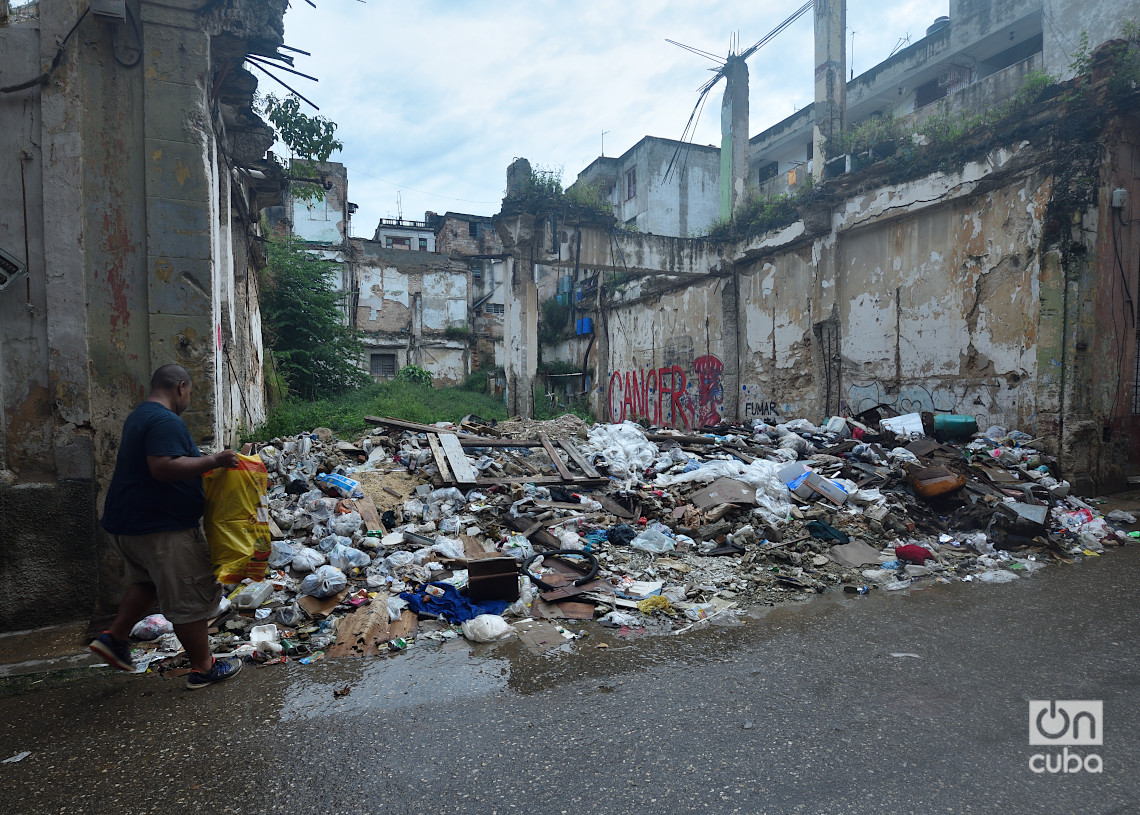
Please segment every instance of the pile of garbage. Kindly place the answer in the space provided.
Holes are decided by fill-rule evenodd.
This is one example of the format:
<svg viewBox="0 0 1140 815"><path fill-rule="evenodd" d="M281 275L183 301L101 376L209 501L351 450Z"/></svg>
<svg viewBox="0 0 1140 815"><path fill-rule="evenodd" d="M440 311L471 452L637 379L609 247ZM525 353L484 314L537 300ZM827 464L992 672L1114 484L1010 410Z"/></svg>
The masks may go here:
<svg viewBox="0 0 1140 815"><path fill-rule="evenodd" d="M1118 511L1106 515L1071 493L1054 460L1027 434L994 426L979 432L970 417L884 416L872 412L815 425L803 418L774 425L760 421L692 434L629 423L588 425L571 415L552 422L488 423L471 416L459 424L423 425L378 417L376 431L348 443L324 428L256 446L269 477L268 507L273 539L267 579L232 587L228 608L211 627L213 649L267 662L372 654L460 636L481 643L517 634L533 650L547 650L588 632L591 621L623 634L683 632L709 624L734 624L751 609L834 590L856 594L903 591L934 582L1012 582L1054 563L1075 563L1127 542L1135 517ZM161 618L144 620L136 634L153 642L143 661L166 660L178 651Z"/></svg>

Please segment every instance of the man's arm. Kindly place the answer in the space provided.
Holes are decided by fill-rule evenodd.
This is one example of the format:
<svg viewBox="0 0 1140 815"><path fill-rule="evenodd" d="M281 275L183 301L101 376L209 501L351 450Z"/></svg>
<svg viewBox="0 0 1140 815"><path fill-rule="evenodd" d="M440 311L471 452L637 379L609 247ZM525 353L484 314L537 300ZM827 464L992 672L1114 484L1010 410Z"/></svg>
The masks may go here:
<svg viewBox="0 0 1140 815"><path fill-rule="evenodd" d="M220 467L236 467L239 462L238 454L232 450L224 450L216 454L198 457L186 456L147 456L148 470L155 480L167 482L182 480L200 475L210 470Z"/></svg>

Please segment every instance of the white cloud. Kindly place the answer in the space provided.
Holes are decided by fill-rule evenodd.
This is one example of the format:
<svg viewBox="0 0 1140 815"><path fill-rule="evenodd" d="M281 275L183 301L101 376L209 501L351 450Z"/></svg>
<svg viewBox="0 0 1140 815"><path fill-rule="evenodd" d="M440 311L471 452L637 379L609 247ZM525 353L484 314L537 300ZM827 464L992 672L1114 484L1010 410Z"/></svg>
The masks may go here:
<svg viewBox="0 0 1140 815"><path fill-rule="evenodd" d="M404 217L421 218L425 210L497 213L509 162L522 155L535 164L563 168L565 184L599 154L603 129L607 155L620 155L646 135L679 138L713 62L665 42L666 37L723 56L735 31L744 49L769 32L800 5L799 0L740 0L696 3L691 0L546 1L385 3L378 0L318 0L318 9L296 0L286 18L286 44L313 53L297 57L297 69L321 78L317 85L293 76L285 79L321 107L320 113L338 123L337 135L346 147L333 157L349 166L350 198L360 206L354 220L354 233L370 237L379 217L395 216L397 190L401 191ZM755 135L811 101L813 93L813 37L810 12L749 59L751 135ZM850 0L847 26L855 32L853 65L858 74L885 58L902 37L921 38L935 17L946 12L947 0L932 5L918 0ZM710 95L693 141L719 144L720 88Z"/></svg>

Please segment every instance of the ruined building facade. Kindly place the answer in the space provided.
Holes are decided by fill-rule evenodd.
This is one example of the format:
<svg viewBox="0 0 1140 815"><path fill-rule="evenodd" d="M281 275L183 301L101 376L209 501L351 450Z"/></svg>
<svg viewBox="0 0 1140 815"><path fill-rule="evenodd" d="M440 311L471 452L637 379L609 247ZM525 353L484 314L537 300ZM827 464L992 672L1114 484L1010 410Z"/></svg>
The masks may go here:
<svg viewBox="0 0 1140 815"><path fill-rule="evenodd" d="M8 589L0 603L0 627L25 626L85 614L120 591L122 572L97 524L103 494L113 469L122 421L147 392L151 372L162 363L180 362L193 376L193 402L184 417L198 445L208 448L232 443L238 426L253 426L264 418L261 331L257 299L257 270L262 258L257 211L281 189L271 167L261 164L273 134L250 108L256 81L242 66L246 53L274 54L282 41L285 0L128 0L122 17L91 12L85 0L43 0L0 29L0 249L27 269L8 274L0 301L0 576Z"/></svg>

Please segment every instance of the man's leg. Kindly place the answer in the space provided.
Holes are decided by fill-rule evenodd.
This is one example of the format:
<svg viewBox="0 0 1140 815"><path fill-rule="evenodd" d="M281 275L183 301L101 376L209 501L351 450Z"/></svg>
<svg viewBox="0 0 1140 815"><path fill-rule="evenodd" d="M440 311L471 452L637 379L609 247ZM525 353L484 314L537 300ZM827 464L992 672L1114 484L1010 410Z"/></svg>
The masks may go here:
<svg viewBox="0 0 1140 815"><path fill-rule="evenodd" d="M213 659L209 651L208 632L208 620L204 619L194 622L173 624L174 631L189 657L191 669L205 673L210 670Z"/></svg>
<svg viewBox="0 0 1140 815"><path fill-rule="evenodd" d="M119 641L127 640L131 630L136 623L144 617L157 601L157 592L154 583L145 583L135 582L130 585L121 602L115 619L108 630L112 636Z"/></svg>

